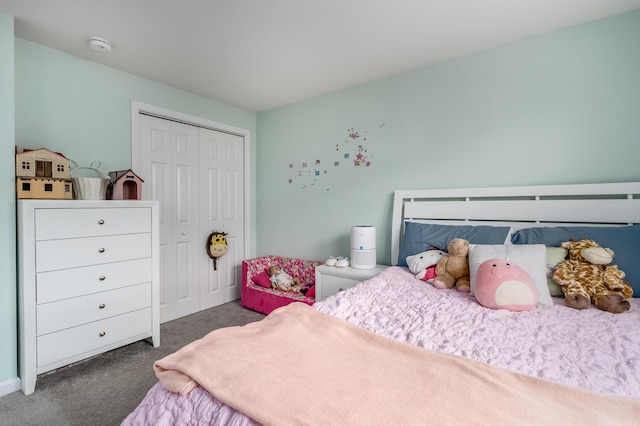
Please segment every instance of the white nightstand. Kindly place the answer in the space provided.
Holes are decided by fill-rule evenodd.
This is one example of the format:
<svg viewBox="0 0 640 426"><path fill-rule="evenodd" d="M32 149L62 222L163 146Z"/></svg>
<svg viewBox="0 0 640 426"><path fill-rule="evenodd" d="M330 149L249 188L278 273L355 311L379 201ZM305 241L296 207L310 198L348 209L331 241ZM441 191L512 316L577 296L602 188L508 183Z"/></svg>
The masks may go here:
<svg viewBox="0 0 640 426"><path fill-rule="evenodd" d="M363 281L368 279L388 268L388 265L376 265L376 267L371 269L357 269L350 267L340 268L324 265L319 265L315 271L316 297L317 302L335 293L352 287Z"/></svg>

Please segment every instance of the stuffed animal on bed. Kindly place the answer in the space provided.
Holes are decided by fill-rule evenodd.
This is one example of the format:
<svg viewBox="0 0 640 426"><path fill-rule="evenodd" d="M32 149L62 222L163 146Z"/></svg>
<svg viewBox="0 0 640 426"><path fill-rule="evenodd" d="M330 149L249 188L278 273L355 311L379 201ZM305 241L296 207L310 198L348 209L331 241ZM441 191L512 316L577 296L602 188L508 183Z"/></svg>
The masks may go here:
<svg viewBox="0 0 640 426"><path fill-rule="evenodd" d="M478 302L483 306L494 309L504 309L512 311L525 311L533 309L538 301L538 293L534 281L528 273L522 268L508 259L494 258L482 262L478 268L474 284L474 294Z"/></svg>
<svg viewBox="0 0 640 426"><path fill-rule="evenodd" d="M613 261L614 253L611 249L602 247L593 240L584 239L577 241L562 242L561 246L569 251L569 259L561 262L556 266L553 275L554 281L562 286L566 305L575 309L584 309L589 307L591 303L602 310L614 313L621 313L630 310L630 302L624 299L632 297L634 291L629 284L623 280L625 273L618 269L617 265L608 265Z"/></svg>
<svg viewBox="0 0 640 426"><path fill-rule="evenodd" d="M470 275L468 259L469 247L469 243L466 239L454 238L448 245L448 254L438 261L435 272L437 272L433 282L434 286L441 289L456 287L457 290L463 292L470 292Z"/></svg>
<svg viewBox="0 0 640 426"><path fill-rule="evenodd" d="M290 292L288 291L298 292L302 292L302 284L300 278L292 276L285 272L278 266L272 266L268 269L269 279L272 284L272 288L280 290Z"/></svg>
<svg viewBox="0 0 640 426"><path fill-rule="evenodd" d="M432 249L408 257L407 256L406 261L410 271L415 274L416 278L428 283L432 283L436 276L435 271L438 261L448 254L442 250Z"/></svg>

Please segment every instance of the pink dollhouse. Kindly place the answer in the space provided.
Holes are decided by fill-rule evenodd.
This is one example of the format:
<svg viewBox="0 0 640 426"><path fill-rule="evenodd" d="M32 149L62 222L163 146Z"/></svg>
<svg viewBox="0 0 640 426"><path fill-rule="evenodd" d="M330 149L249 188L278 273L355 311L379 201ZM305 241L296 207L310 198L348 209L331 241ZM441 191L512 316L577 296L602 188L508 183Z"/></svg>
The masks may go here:
<svg viewBox="0 0 640 426"><path fill-rule="evenodd" d="M116 200L141 200L142 183L145 182L130 169L122 171L118 171L108 172L112 182L107 186L107 199Z"/></svg>

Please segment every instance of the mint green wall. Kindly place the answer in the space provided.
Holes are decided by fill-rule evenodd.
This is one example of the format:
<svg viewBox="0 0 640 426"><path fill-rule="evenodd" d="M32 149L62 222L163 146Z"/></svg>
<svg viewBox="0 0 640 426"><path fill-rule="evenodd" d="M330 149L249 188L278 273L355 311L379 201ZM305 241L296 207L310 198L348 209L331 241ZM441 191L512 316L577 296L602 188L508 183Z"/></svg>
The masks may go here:
<svg viewBox="0 0 640 426"><path fill-rule="evenodd" d="M252 136L252 201L257 255L272 253L319 260L349 252L349 232L351 225L372 224L378 228L378 262L389 263L390 218L392 191L398 188L414 188L604 182L640 180L637 160L640 156L640 48L640 10L624 15L560 31L270 111L256 114L243 111L20 39L15 38L15 141L27 147L44 147L61 152L83 164L99 159L108 170L130 167L130 103L131 99L251 130ZM13 143L14 38L12 18L0 14L0 146L5 152L0 169L1 191L0 228L5 239L0 254L5 264L0 269L0 382L16 375L15 342L15 293ZM361 144L371 167L351 166Z"/></svg>
<svg viewBox="0 0 640 426"><path fill-rule="evenodd" d="M92 62L19 38L14 40L12 18L0 15L0 146L6 152L0 158L4 167L0 167L1 178L6 184L0 186L2 205L0 212L0 225L2 232L0 292L0 382L5 378L16 378L16 314L14 166L14 48L15 52L15 144L30 148L44 147L61 152L83 166L100 159L104 170L119 170L131 167L131 100L137 101L249 130L252 138L251 152L255 152L256 114L226 105ZM255 194L251 195L251 205L255 210ZM252 175L251 189L255 188Z"/></svg>
<svg viewBox="0 0 640 426"><path fill-rule="evenodd" d="M0 172L0 233L2 237L0 241L0 385L11 386L8 381L15 380L17 373L16 352L17 354L16 287L15 206L14 142L14 30L13 17L0 12Z"/></svg>
<svg viewBox="0 0 640 426"><path fill-rule="evenodd" d="M350 226L367 224L377 226L378 263L390 263L390 226L392 194L395 189L492 186L631 181L640 181L640 47L640 10L559 31L266 112L258 113L257 176L257 254L280 254L324 261L329 255L348 255ZM358 144L362 144L371 160L371 167L355 167L342 159L338 167L333 162L349 150L352 156ZM359 132L359 139L349 138L349 129Z"/></svg>
<svg viewBox="0 0 640 426"><path fill-rule="evenodd" d="M255 113L249 112L235 108L86 60L16 37L16 143L29 148L45 147L60 152L82 165L88 165L95 160L100 160L105 170L125 169L131 166L131 100L138 101L250 130L255 135Z"/></svg>

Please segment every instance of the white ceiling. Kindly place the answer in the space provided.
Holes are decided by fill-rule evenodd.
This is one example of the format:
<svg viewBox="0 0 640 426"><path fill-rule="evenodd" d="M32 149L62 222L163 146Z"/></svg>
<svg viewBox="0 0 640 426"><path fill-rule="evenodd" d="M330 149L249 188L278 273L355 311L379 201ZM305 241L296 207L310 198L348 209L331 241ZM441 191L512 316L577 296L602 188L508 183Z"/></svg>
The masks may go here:
<svg viewBox="0 0 640 426"><path fill-rule="evenodd" d="M539 34L640 8L639 0L0 0L0 11L15 16L15 33L19 37L243 109L258 112L360 84ZM90 36L101 36L111 41L113 49L110 53L90 50L87 41Z"/></svg>

